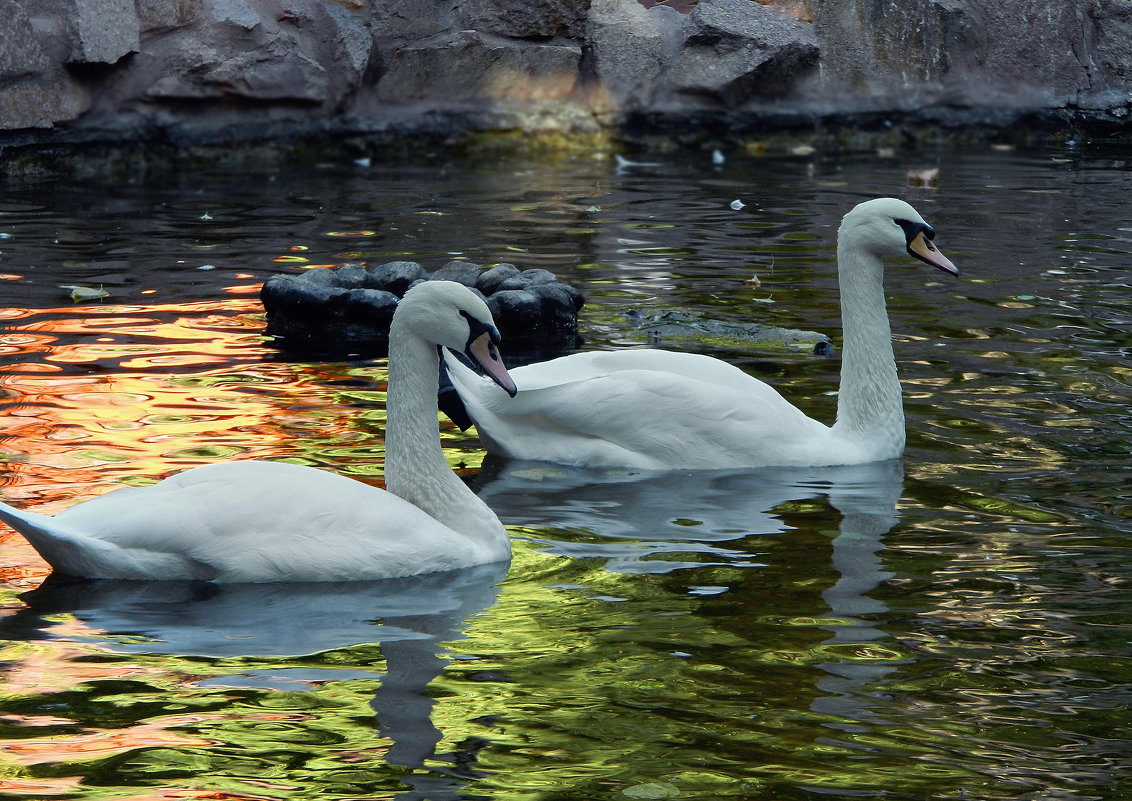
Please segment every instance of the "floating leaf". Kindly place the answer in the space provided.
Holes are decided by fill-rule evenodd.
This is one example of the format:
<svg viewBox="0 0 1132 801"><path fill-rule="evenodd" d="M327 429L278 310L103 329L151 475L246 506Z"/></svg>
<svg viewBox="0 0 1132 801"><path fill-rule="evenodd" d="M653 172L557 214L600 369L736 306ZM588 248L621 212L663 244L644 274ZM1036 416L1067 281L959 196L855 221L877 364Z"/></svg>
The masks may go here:
<svg viewBox="0 0 1132 801"><path fill-rule="evenodd" d="M108 296L111 293L100 287L96 289L94 288L72 285L65 285L62 288L70 291L70 296L73 302L80 302L92 300L99 300Z"/></svg>

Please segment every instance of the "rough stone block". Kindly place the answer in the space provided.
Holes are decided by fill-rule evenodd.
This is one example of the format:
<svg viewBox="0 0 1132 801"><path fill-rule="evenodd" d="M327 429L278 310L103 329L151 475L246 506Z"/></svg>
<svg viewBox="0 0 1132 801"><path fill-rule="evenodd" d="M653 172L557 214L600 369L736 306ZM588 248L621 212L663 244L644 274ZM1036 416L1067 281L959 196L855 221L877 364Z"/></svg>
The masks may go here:
<svg viewBox="0 0 1132 801"><path fill-rule="evenodd" d="M138 0L137 4L140 27L142 34L150 32L169 29L190 24L199 18L202 12L201 5L202 0Z"/></svg>
<svg viewBox="0 0 1132 801"><path fill-rule="evenodd" d="M597 111L633 110L649 107L661 94L666 82L666 70L679 56L683 45L686 16L664 5L646 9L636 0L593 0L587 21L586 49L583 65L584 77L592 86L591 101Z"/></svg>
<svg viewBox="0 0 1132 801"><path fill-rule="evenodd" d="M783 93L809 69L817 64L819 48L811 28L782 13L748 0L702 0L689 15L684 48L671 74L673 86L680 92L712 98L727 106L737 106L754 97L768 98Z"/></svg>
<svg viewBox="0 0 1132 801"><path fill-rule="evenodd" d="M384 264L372 269L373 283L374 288L383 289L402 296L412 284L426 276L425 270L419 263L407 261L395 261Z"/></svg>
<svg viewBox="0 0 1132 801"><path fill-rule="evenodd" d="M91 102L88 93L66 74L58 73L24 79L0 88L0 129L11 130L52 128L58 123L75 120L88 110Z"/></svg>
<svg viewBox="0 0 1132 801"><path fill-rule="evenodd" d="M476 286L484 295L489 295L499 290L502 284L509 279L517 278L520 274L520 270L513 264L507 263L501 263L481 273L476 281Z"/></svg>
<svg viewBox="0 0 1132 801"><path fill-rule="evenodd" d="M513 103L562 101L568 97L576 84L581 53L579 47L528 43L493 38L474 31L463 31L408 46L392 54L378 86L378 99L391 103L408 103L426 100L460 104L487 100Z"/></svg>
<svg viewBox="0 0 1132 801"><path fill-rule="evenodd" d="M77 39L71 58L73 62L113 64L129 53L138 52L140 45L140 23L133 0L75 0L74 13L74 23Z"/></svg>
<svg viewBox="0 0 1132 801"><path fill-rule="evenodd" d="M209 14L212 20L223 25L231 25L249 32L262 23L264 19L260 12L245 0L206 0L209 8Z"/></svg>
<svg viewBox="0 0 1132 801"><path fill-rule="evenodd" d="M475 287L481 271L478 265L465 261L451 261L432 274L431 280L444 280L456 282L469 287Z"/></svg>
<svg viewBox="0 0 1132 801"><path fill-rule="evenodd" d="M562 37L580 40L584 34L589 0L524 0L520 2L500 2L496 0L466 0L457 7L458 17L463 27L507 37L544 39L548 37Z"/></svg>
<svg viewBox="0 0 1132 801"><path fill-rule="evenodd" d="M0 26L0 80L8 80L16 77L39 74L50 67L51 63L38 42L33 28L24 9L13 0L0 0L0 20L5 20Z"/></svg>

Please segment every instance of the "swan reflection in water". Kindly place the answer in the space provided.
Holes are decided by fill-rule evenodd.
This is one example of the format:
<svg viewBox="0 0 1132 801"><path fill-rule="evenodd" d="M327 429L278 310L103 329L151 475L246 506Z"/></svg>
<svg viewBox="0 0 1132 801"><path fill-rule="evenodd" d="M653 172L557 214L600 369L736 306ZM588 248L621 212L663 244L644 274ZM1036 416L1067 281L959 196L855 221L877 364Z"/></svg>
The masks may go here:
<svg viewBox="0 0 1132 801"><path fill-rule="evenodd" d="M388 763L415 769L401 780L413 787L399 798L445 801L463 798L464 785L473 777L466 755L436 755L442 735L430 720L434 704L426 689L448 664L442 643L462 638L468 618L493 606L509 565L502 563L412 578L337 584L214 585L184 582L52 581L22 597L29 607L5 620L0 635L25 640L52 636L50 616L67 612L90 627L99 645L114 651L215 657L307 655L363 643L380 643L387 667L373 701L380 734L393 742L385 757ZM522 526L528 537L539 529L588 531L584 541L534 537L539 549L570 558L601 560L607 570L627 574L664 573L714 564L749 568L764 567L728 542L792 530L776 511L787 503L824 498L842 514L832 545L832 565L840 577L821 594L828 610L830 645L864 644L888 636L863 617L885 612L884 604L866 595L888 577L877 553L897 518L896 505L904 486L901 463L890 462L843 467L662 473L578 470L545 464L487 461L477 492L507 525ZM870 721L870 696L861 690L895 668L848 659L823 663L811 707L851 725ZM346 671L288 669L206 679L202 684L290 689L308 682L358 677ZM436 770L437 761L458 762L446 774Z"/></svg>
<svg viewBox="0 0 1132 801"><path fill-rule="evenodd" d="M870 618L888 610L884 603L866 595L890 577L878 554L898 517L896 506L903 492L903 463L899 460L830 467L763 468L734 470L653 472L625 469L583 470L536 462L508 461L487 457L477 492L508 526L583 531L597 536L571 540L532 537L542 550L565 557L603 559L607 570L624 573L654 574L715 565L745 568L768 568L750 558L751 552L726 546L745 538L791 531L779 512L787 504L824 498L841 516L832 544L831 566L840 578L821 593L830 625L822 627L833 635L822 645L828 653L845 652L888 637ZM859 690L897 669L890 662L853 659L825 662L815 685L822 694L810 706L812 710L863 723L873 717L870 697Z"/></svg>
<svg viewBox="0 0 1132 801"><path fill-rule="evenodd" d="M397 797L405 799L457 799L471 773L461 765L463 758L435 754L442 735L430 720L434 703L426 689L448 664L443 643L460 639L469 618L493 606L509 564L497 563L441 573L369 582L240 584L217 585L199 582L81 581L48 579L41 587L20 596L28 607L2 621L0 637L30 641L53 636L51 616L67 613L93 630L85 641L116 652L224 658L304 656L361 644L380 643L387 669L385 674L329 669L266 669L202 680L200 686L236 686L292 690L309 686L309 682L381 677L373 703L380 736L393 741L384 758L393 765L428 770L401 778L414 789ZM455 763L448 776L437 773L436 760Z"/></svg>

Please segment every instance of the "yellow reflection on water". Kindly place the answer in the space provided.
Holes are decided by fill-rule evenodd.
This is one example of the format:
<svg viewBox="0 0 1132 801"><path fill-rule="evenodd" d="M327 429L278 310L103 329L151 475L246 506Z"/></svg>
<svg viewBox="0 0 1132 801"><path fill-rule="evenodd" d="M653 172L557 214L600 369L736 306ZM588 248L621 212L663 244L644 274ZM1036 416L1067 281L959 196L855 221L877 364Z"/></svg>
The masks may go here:
<svg viewBox="0 0 1132 801"><path fill-rule="evenodd" d="M175 472L213 461L250 458L291 460L333 470L378 484L382 475L385 389L384 364L285 362L262 338L264 324L259 300L236 295L213 302L135 306L100 304L43 309L8 309L0 313L0 355L8 363L0 372L0 456L7 465L0 483L0 500L50 513L125 484L152 483ZM47 571L21 539L5 529L0 535L0 578L22 583ZM446 437L458 447L449 457L457 468L478 466L481 457L470 437L462 437L446 424Z"/></svg>

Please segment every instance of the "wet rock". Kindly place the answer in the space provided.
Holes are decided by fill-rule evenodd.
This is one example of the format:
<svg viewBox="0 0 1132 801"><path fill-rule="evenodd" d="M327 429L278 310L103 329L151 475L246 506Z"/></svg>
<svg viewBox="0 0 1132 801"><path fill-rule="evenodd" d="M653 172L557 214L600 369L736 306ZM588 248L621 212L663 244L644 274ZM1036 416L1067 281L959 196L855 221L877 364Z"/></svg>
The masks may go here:
<svg viewBox="0 0 1132 801"><path fill-rule="evenodd" d="M525 270L521 274L522 278L527 286L534 286L542 284L553 283L557 281L557 277L549 271L539 268Z"/></svg>
<svg viewBox="0 0 1132 801"><path fill-rule="evenodd" d="M539 325L542 312L542 305L538 296L524 289L516 290L502 290L489 297L487 302L494 318L501 320L507 319L509 324L522 331L532 331Z"/></svg>
<svg viewBox="0 0 1132 801"><path fill-rule="evenodd" d="M337 285L347 288L362 288L366 286L369 273L363 265L357 264L345 265L335 270L331 270L327 268L323 268L332 273Z"/></svg>
<svg viewBox="0 0 1132 801"><path fill-rule="evenodd" d="M383 352L388 342L388 328L399 297L412 286L425 280L454 280L482 292L506 344L506 352L512 356L556 354L577 346L577 316L585 301L579 291L558 281L551 272L539 269L523 271L507 263L485 270L468 261L451 261L429 276L419 263L400 261L369 268L362 265L346 265L340 268L314 268L301 273L272 276L261 289L261 299L267 313L267 332L282 349L330 354L370 354ZM510 279L521 282L521 289L501 289Z"/></svg>
<svg viewBox="0 0 1132 801"><path fill-rule="evenodd" d="M401 297L413 283L424 278L426 274L424 269L419 263L406 261L394 261L379 266L371 270L372 279L370 285L374 288L383 289Z"/></svg>
<svg viewBox="0 0 1132 801"><path fill-rule="evenodd" d="M501 263L482 272L476 280L476 286L485 296L490 295L499 290L504 283L510 279L517 279L521 274L519 268L509 263Z"/></svg>
<svg viewBox="0 0 1132 801"><path fill-rule="evenodd" d="M713 347L727 350L752 351L779 350L810 353L823 356L832 354L833 346L828 336L817 332L763 325L756 323L732 323L706 319L700 316L673 311L654 312L646 315L634 310L626 315L634 329L626 335L629 340L658 345L684 344L698 348Z"/></svg>
<svg viewBox="0 0 1132 801"><path fill-rule="evenodd" d="M453 281L469 287L475 287L478 279L482 272L479 266L473 263L465 261L451 261L436 271L430 277L434 280L442 280Z"/></svg>

